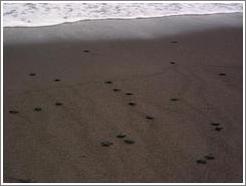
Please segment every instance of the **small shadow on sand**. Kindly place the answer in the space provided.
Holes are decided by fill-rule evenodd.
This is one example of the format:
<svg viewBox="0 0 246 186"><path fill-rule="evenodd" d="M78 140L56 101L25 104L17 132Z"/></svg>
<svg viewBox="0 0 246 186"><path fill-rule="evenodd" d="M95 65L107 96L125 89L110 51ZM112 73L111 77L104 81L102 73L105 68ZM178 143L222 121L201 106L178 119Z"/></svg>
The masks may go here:
<svg viewBox="0 0 246 186"><path fill-rule="evenodd" d="M89 50L83 50L84 53L89 53L91 51Z"/></svg>
<svg viewBox="0 0 246 186"><path fill-rule="evenodd" d="M7 178L7 182L12 183L34 183L37 182L31 179L28 179L14 178Z"/></svg>
<svg viewBox="0 0 246 186"><path fill-rule="evenodd" d="M20 112L15 110L10 110L9 113L12 114L18 114Z"/></svg>
<svg viewBox="0 0 246 186"><path fill-rule="evenodd" d="M35 182L33 180L29 179L17 179L22 183L30 183Z"/></svg>
<svg viewBox="0 0 246 186"><path fill-rule="evenodd" d="M55 83L56 82L62 81L59 79L54 79Z"/></svg>
<svg viewBox="0 0 246 186"><path fill-rule="evenodd" d="M125 95L135 95L132 93L125 93Z"/></svg>
<svg viewBox="0 0 246 186"><path fill-rule="evenodd" d="M172 61L171 63L170 61L170 64L174 64L176 63Z"/></svg>
<svg viewBox="0 0 246 186"><path fill-rule="evenodd" d="M171 43L175 44L179 42L177 41L171 41L170 43Z"/></svg>
<svg viewBox="0 0 246 186"><path fill-rule="evenodd" d="M103 141L102 143L101 141L101 146L105 147L109 147L109 146L113 145L113 142L107 141Z"/></svg>

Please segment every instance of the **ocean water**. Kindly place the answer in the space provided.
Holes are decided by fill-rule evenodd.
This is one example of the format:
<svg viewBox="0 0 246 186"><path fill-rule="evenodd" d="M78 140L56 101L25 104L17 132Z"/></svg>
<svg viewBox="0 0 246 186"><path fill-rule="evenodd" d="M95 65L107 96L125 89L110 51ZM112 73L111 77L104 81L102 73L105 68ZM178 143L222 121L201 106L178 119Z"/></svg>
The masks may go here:
<svg viewBox="0 0 246 186"><path fill-rule="evenodd" d="M243 12L243 3L108 3L83 3L78 3L3 3L3 27L12 27L21 26L28 27L43 26L54 25L63 23L68 22L73 22L83 20L108 19L130 19L137 18L158 17L175 15L194 14L207 14L222 13Z"/></svg>

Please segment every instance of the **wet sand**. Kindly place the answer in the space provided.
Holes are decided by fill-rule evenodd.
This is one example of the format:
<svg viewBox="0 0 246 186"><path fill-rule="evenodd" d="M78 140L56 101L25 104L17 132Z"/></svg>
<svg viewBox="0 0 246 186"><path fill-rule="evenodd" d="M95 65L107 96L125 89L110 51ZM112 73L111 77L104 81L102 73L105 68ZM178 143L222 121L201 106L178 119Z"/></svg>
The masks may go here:
<svg viewBox="0 0 246 186"><path fill-rule="evenodd" d="M4 28L4 170L4 182L11 182L242 182L243 170L243 35L241 14L222 14L209 16L176 16L165 18L126 20L83 21L76 23L36 28Z"/></svg>

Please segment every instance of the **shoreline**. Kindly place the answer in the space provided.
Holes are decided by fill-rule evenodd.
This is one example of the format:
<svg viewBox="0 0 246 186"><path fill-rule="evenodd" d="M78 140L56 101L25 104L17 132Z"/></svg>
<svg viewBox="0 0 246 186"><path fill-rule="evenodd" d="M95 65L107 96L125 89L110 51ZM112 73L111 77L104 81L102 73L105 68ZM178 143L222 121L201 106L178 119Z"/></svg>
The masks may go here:
<svg viewBox="0 0 246 186"><path fill-rule="evenodd" d="M77 24L82 22L99 21L105 21L107 20L112 21L133 20L151 19L158 19L168 17L190 16L194 17L195 16L202 16L219 15L236 14L242 14L243 16L243 12L230 12L226 13L220 13L196 14L186 14L170 15L166 16L148 17L144 17L126 18L114 18L96 19L87 19L75 21L72 21L60 23L50 25L34 26L4 26L3 28L37 28L48 27L57 26L65 24Z"/></svg>
<svg viewBox="0 0 246 186"><path fill-rule="evenodd" d="M8 44L42 43L46 42L67 41L71 40L72 42L79 41L107 40L130 39L152 39L156 38L169 37L177 34L197 32L218 28L229 27L242 27L243 15L242 13L234 13L230 14L221 14L199 15L194 15L170 16L158 18L135 19L113 20L115 19L82 21L61 24L44 27L9 27L3 28L3 44Z"/></svg>

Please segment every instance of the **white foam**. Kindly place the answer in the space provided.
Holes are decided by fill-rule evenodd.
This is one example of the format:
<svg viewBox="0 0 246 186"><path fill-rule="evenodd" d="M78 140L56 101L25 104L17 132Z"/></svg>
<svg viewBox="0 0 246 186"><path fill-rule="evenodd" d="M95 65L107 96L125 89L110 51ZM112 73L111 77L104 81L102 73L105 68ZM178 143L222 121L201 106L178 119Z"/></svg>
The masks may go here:
<svg viewBox="0 0 246 186"><path fill-rule="evenodd" d="M12 27L21 26L28 27L43 26L59 24L66 22L73 22L81 20L108 19L128 19L135 18L158 17L174 15L193 14L207 14L222 13L243 12L243 3L3 3L3 27Z"/></svg>

